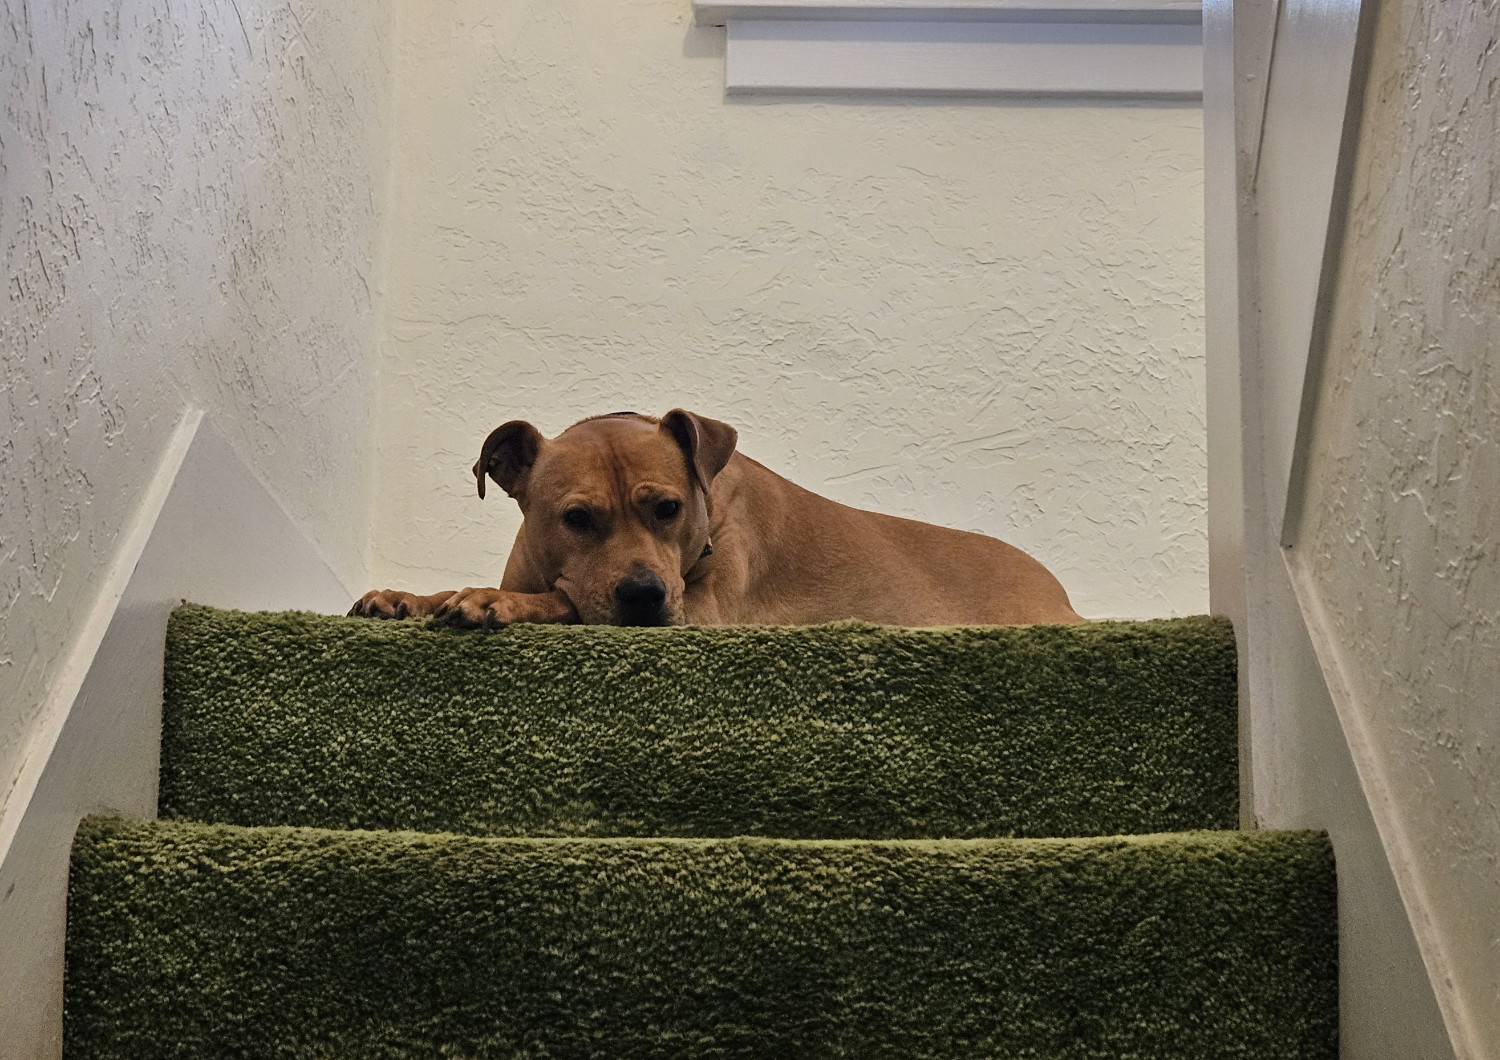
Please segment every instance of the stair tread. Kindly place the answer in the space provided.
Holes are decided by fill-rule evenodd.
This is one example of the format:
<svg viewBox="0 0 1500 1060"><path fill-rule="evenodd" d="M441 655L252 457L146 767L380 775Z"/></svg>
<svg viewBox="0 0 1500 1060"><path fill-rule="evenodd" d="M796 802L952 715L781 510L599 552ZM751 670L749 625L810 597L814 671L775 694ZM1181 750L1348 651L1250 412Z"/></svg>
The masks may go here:
<svg viewBox="0 0 1500 1060"><path fill-rule="evenodd" d="M1336 1056L1336 917L1332 854L1321 833L1219 832L1070 839L885 840L521 838L88 819L76 840L70 896L67 1011L69 1055L99 1057L210 1055L230 1041L239 1055L909 1057Z"/></svg>
<svg viewBox="0 0 1500 1060"><path fill-rule="evenodd" d="M657 629L522 626L478 633L296 613L249 614L189 606L174 613L168 636L161 786L162 815L204 821L453 831L477 835L780 835L796 837L1075 836L1235 827L1239 818L1234 634L1224 619L1200 618L1060 626L918 630L851 624L801 628Z"/></svg>

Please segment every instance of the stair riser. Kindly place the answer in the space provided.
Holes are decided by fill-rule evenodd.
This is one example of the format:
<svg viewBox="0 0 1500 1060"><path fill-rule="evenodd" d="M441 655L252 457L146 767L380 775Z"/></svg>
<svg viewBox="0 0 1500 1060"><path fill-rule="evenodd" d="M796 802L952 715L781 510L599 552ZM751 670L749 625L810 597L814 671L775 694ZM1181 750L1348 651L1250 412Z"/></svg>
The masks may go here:
<svg viewBox="0 0 1500 1060"><path fill-rule="evenodd" d="M1203 619L1012 629L924 631L845 626L798 629L656 630L520 627L489 634L464 634L401 623L291 615L246 615L186 607L174 616L168 643L161 790L162 815L202 821L450 831L486 835L865 837L1080 836L1236 827L1238 816L1235 651L1228 623Z"/></svg>

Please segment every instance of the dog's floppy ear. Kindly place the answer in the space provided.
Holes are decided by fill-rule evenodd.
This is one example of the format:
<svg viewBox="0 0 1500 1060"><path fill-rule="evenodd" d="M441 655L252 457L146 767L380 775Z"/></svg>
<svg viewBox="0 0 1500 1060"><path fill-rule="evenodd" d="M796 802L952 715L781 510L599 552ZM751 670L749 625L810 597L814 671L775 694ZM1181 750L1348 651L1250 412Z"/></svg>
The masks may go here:
<svg viewBox="0 0 1500 1060"><path fill-rule="evenodd" d="M660 420L660 429L670 435L685 454L688 466L702 487L706 492L713 479L727 464L734 451L737 440L737 430L726 423L693 414L681 409L673 409Z"/></svg>
<svg viewBox="0 0 1500 1060"><path fill-rule="evenodd" d="M515 420L499 426L489 434L483 444L480 456L473 468L477 483L479 497L484 499L486 492L486 474L511 497L518 497L526 476L535 462L544 439L540 432L528 422Z"/></svg>

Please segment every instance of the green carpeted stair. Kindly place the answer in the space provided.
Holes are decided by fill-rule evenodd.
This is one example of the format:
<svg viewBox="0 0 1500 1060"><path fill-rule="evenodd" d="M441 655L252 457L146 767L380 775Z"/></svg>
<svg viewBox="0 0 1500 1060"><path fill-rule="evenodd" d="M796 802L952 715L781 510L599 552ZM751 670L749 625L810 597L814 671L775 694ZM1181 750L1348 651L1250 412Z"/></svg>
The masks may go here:
<svg viewBox="0 0 1500 1060"><path fill-rule="evenodd" d="M525 626L478 634L296 614L252 615L189 607L175 613L169 634L160 803L163 816L229 823L454 831L482 835L717 836L748 834L801 838L896 838L1126 834L1237 826L1235 645L1227 622L1199 619L1061 627L912 630L849 624L806 628L666 629Z"/></svg>
<svg viewBox="0 0 1500 1060"><path fill-rule="evenodd" d="M482 634L305 614L248 614L182 607L168 632L159 823L88 819L75 842L67 958L66 1049L68 1057L1165 1057L1336 1058L1336 917L1332 853L1320 833L1237 833L1234 643L1227 623L1209 619L997 629L902 630L858 625L710 630L523 627Z"/></svg>

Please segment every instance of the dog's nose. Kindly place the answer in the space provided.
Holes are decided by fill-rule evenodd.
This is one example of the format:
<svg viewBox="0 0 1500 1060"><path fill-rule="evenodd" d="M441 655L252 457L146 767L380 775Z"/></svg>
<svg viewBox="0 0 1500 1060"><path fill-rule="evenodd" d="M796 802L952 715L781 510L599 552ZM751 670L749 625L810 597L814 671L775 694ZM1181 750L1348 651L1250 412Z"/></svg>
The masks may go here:
<svg viewBox="0 0 1500 1060"><path fill-rule="evenodd" d="M664 625L666 617L664 609L667 593L665 582L655 573L646 569L633 572L619 582L614 591L616 610L621 625Z"/></svg>

